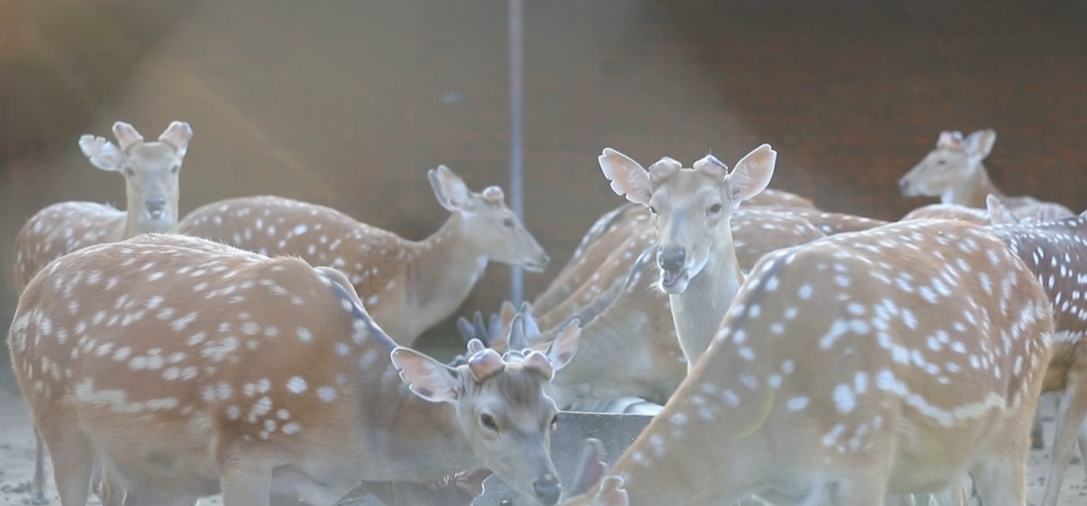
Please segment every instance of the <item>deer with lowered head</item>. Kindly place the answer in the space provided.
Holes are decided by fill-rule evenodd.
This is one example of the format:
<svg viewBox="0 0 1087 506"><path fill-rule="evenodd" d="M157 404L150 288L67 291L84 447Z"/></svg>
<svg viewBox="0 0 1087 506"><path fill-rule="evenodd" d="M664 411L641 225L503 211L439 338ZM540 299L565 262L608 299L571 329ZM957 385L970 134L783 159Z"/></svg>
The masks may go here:
<svg viewBox="0 0 1087 506"><path fill-rule="evenodd" d="M391 232L362 223L339 211L323 206L275 196L244 197L215 202L194 210L179 224L182 233L211 239L261 254L298 256L313 265L330 266L346 274L374 319L400 344L410 345L426 330L451 314L462 304L491 261L519 266L530 272L542 272L549 264L549 256L505 203L503 191L498 186L489 186L480 193L471 192L465 182L446 166L428 171L428 178L437 200L451 214L440 229L422 241L407 240Z"/></svg>
<svg viewBox="0 0 1087 506"><path fill-rule="evenodd" d="M561 490L550 456L550 437L557 424L557 409L543 389L576 352L576 334L552 347L553 353L499 354L473 341L467 363L454 369L411 349L397 346L367 313L345 275L329 267L314 267L294 257L268 257L201 239L172 234L148 234L124 241L86 248L58 259L32 280L23 293L8 335L13 367L36 426L53 458L57 488L64 506L85 505L93 461L98 458L111 481L126 487L125 504L192 504L199 497L222 492L225 505L268 505L271 495L291 495L316 506L329 505L360 482L433 481L471 469L489 469L514 488L548 505L556 503Z"/></svg>
<svg viewBox="0 0 1087 506"><path fill-rule="evenodd" d="M872 230L829 237L767 255L756 266L715 333L711 346L670 400L609 470L599 463L599 445L590 444L582 471L563 502L566 506L731 505L751 495L778 505L821 504L852 506L910 503L909 496L927 494L962 500L966 475L971 477L983 505L1025 504L1029 423L1050 362L1053 324L1049 299L1034 275L1004 243L981 227L950 219L889 224Z"/></svg>
<svg viewBox="0 0 1087 506"><path fill-rule="evenodd" d="M91 245L127 239L139 234L177 232L179 219L178 204L180 186L179 179L182 166L193 132L188 122L172 121L156 141L145 142L143 136L129 123L118 121L111 126L117 145L104 138L87 134L80 137L78 146L93 166L103 171L121 173L126 183L126 207L123 212L109 205L83 201L67 201L51 205L39 211L26 222L15 238L13 278L17 293L21 293L33 277L48 263L66 254ZM49 502L44 493L44 446L38 436L32 491L32 504L45 504Z"/></svg>
<svg viewBox="0 0 1087 506"><path fill-rule="evenodd" d="M1056 203L1041 201L1029 196L1010 197L999 190L991 180L982 162L990 154L996 139L995 129L982 129L974 132L964 138L962 132L948 131L941 132L935 149L931 151L899 180L899 188L904 197L940 197L942 204L956 204L984 210L986 196L991 194L1002 200L1006 206L1023 218L1031 217L1042 221L1074 215L1067 207Z"/></svg>

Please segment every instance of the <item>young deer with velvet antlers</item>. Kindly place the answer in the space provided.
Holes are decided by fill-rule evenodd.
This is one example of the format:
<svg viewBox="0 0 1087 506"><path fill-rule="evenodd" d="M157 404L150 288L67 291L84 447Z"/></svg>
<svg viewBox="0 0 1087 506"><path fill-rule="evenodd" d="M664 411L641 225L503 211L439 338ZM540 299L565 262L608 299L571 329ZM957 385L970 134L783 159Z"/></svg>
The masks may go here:
<svg viewBox="0 0 1087 506"><path fill-rule="evenodd" d="M661 270L659 286L668 296L680 344L691 369L708 347L717 326L744 280L736 257L730 225L731 216L743 202L759 194L770 183L777 153L764 143L742 158L731 173L723 163L711 155L696 161L691 168L685 168L676 160L665 157L645 169L632 159L610 148L605 148L598 162L613 191L633 202L647 206L653 215L659 244L657 262Z"/></svg>
<svg viewBox="0 0 1087 506"><path fill-rule="evenodd" d="M1025 504L1025 471L1029 440L1028 427L1050 357L1053 328L1049 299L1035 277L1004 243L978 226L946 219L893 224L863 232L838 235L767 255L757 265L715 333L713 344L672 398L608 472L598 461L599 445L591 445L586 467L563 504L603 506L652 505L730 505L751 495L779 505L824 504L867 506L907 499L908 494L956 494L961 500L965 475L971 475L983 505Z"/></svg>
<svg viewBox="0 0 1087 506"><path fill-rule="evenodd" d="M1045 220L1071 216L1075 214L1063 205L1041 201L1029 196L1009 197L999 190L991 180L982 162L989 155L996 140L996 132L992 129L983 129L975 132L964 138L962 133L957 131L941 131L936 147L899 180L900 192L907 197L940 197L942 204L957 204L984 210L986 197L991 194L1001 199L1007 207L1023 218L1030 217Z"/></svg>
<svg viewBox="0 0 1087 506"><path fill-rule="evenodd" d="M496 186L487 187L480 193L472 193L463 180L444 165L428 171L428 178L438 202L452 214L439 230L423 241L409 241L391 232L361 223L341 212L327 207L274 196L261 196L230 199L206 205L187 215L179 227L184 234L216 240L240 248L268 255L288 255L300 257L313 265L327 265L346 273L372 316L398 344L411 345L422 332L448 316L463 303L491 260L521 267L532 272L542 272L549 263L549 256L507 206L501 189Z"/></svg>
<svg viewBox="0 0 1087 506"><path fill-rule="evenodd" d="M225 505L268 505L272 494L291 495L316 506L331 504L358 483L401 481L433 482L470 469L489 469L513 487L549 505L557 501L561 491L550 456L550 435L555 428L557 409L543 388L576 352L576 334L552 347L552 355L507 353L505 357L472 341L467 364L452 368L408 348L398 347L367 314L346 276L330 267L313 267L294 257L268 257L201 239L173 234L148 234L124 241L85 248L56 260L31 281L23 293L8 335L13 367L36 426L53 456L56 484L63 506L85 505L92 465L97 456L110 480L128 490L125 504L192 504L199 497L222 492Z"/></svg>
<svg viewBox="0 0 1087 506"><path fill-rule="evenodd" d="M83 135L79 140L80 149L94 167L104 171L121 173L126 181L126 211L120 211L109 205L83 201L67 201L48 206L31 217L20 230L15 240L14 282L17 293L21 293L33 277L48 263L66 254L91 245L122 240L146 233L178 231L179 174L193 131L187 122L173 121L155 142L145 142L141 134L130 124L118 120L111 128L118 144L114 144L102 137ZM38 436L34 478L32 482L32 503L47 504L44 492L44 446Z"/></svg>
<svg viewBox="0 0 1087 506"><path fill-rule="evenodd" d="M142 135L130 124L119 121L112 126L117 145L102 137L83 135L79 140L79 146L92 165L103 171L121 173L125 179L127 203L125 212L108 205L82 201L61 202L44 208L29 219L18 233L15 242L14 280L19 294L40 269L56 258L86 246L125 239L144 233L177 232L178 226L179 174L193 131L187 122L173 121L155 142L144 142Z"/></svg>

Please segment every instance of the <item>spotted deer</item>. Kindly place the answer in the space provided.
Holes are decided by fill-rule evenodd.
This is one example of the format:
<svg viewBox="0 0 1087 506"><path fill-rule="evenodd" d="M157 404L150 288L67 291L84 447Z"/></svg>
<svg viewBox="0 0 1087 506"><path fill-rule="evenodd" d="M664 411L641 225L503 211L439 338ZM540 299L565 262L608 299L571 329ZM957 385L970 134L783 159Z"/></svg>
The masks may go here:
<svg viewBox="0 0 1087 506"><path fill-rule="evenodd" d="M634 505L730 505L752 495L774 504L826 504L868 506L918 493L961 498L966 475L972 478L983 505L1025 504L1025 473L1030 421L1050 357L1053 328L1049 298L1028 268L999 239L976 225L950 220L930 220L891 224L868 231L838 235L769 254L758 263L716 331L711 346L667 404L609 470L599 463L599 445L591 445L579 477L571 486L563 505L623 506Z"/></svg>
<svg viewBox="0 0 1087 506"><path fill-rule="evenodd" d="M295 257L267 257L203 239L173 234L147 234L120 242L89 247L58 259L36 276L23 292L8 335L13 367L37 429L53 455L56 485L64 506L85 505L92 464L97 456L110 480L127 489L125 504L192 504L199 497L222 492L224 504L269 504L271 494L292 496L315 506L331 504L358 483L398 481L432 482L469 469L490 469L507 484L547 505L555 504L561 491L548 450L558 410L543 388L577 351L576 333L550 347L554 353L500 354L470 342L468 363L453 369L409 348L396 345L367 313L345 274L328 267L314 267Z"/></svg>
<svg viewBox="0 0 1087 506"><path fill-rule="evenodd" d="M695 162L691 168L685 168L676 160L665 157L645 169L634 160L610 148L605 148L597 160L613 191L632 202L647 206L653 216L659 244L656 260L661 270L658 286L668 297L680 344L691 368L705 351L718 324L744 280L736 256L730 225L731 217L741 203L760 193L771 182L777 153L765 143L743 157L732 172L711 154Z"/></svg>
<svg viewBox="0 0 1087 506"><path fill-rule="evenodd" d="M989 155L996 140L995 129L985 129L976 131L964 138L962 133L957 131L945 131L940 134L935 149L930 152L898 181L900 190L904 197L940 197L942 204L956 204L984 210L986 196L991 194L1002 200L1006 206L1024 218L1029 216L1042 221L1075 215L1065 206L1055 203L1041 201L1029 196L1010 197L998 189L990 178L982 162Z"/></svg>
<svg viewBox="0 0 1087 506"><path fill-rule="evenodd" d="M1055 506L1063 478L1078 439L1082 461L1087 462L1087 361L1087 239L1087 217L1075 216L1046 222L995 224L989 229L1015 253L1037 278L1048 296L1053 308L1054 326L1053 352L1045 376L1042 392L1060 393L1056 431L1045 493L1041 506ZM1035 418L1032 437L1038 447L1041 443L1041 430L1039 419ZM990 209L999 210L999 202L994 198L989 201Z"/></svg>
<svg viewBox="0 0 1087 506"><path fill-rule="evenodd" d="M606 264L617 250L623 250L622 255L628 260L627 252L638 251L647 245L645 240L635 244L630 241L631 236L642 236L645 231L652 229L649 212L645 207L628 202L598 218L583 237L569 261L544 291L532 302L539 315L545 315L561 302L567 301L572 292L596 275L599 267ZM768 188L745 203L748 208L754 207L788 211L818 211L810 200L789 192Z"/></svg>
<svg viewBox="0 0 1087 506"><path fill-rule="evenodd" d="M462 179L444 165L428 171L428 178L439 204L451 213L440 229L423 241L410 241L388 231L364 224L339 211L323 206L275 196L261 196L230 199L206 205L193 211L181 222L180 229L185 234L207 238L266 255L287 255L299 257L313 265L328 265L346 274L375 320L400 344L411 345L422 332L453 313L465 300L491 260L519 266L530 272L542 272L549 264L549 256L506 205L503 192L498 186L489 186L480 193L471 192Z"/></svg>
<svg viewBox="0 0 1087 506"><path fill-rule="evenodd" d="M80 149L94 167L104 171L121 173L126 183L126 210L122 211L109 205L83 201L67 201L48 206L31 217L20 230L15 239L14 283L17 293L21 293L33 277L48 263L66 254L91 245L126 239L142 233L178 231L179 176L193 131L187 122L172 121L156 142L145 142L143 136L129 123L117 120L112 129L117 145L102 137L84 134L79 140ZM32 483L32 504L48 504L44 491L45 474L43 445L39 436L36 443L35 471Z"/></svg>
<svg viewBox="0 0 1087 506"><path fill-rule="evenodd" d="M173 121L155 142L145 142L141 134L129 123L118 121L112 127L117 145L102 137L83 135L79 140L80 149L94 167L104 171L121 173L126 183L126 210L122 211L108 205L82 201L67 201L48 206L29 218L15 238L14 280L19 294L41 268L60 256L90 245L126 239L139 234L155 232L176 232L178 228L178 207L180 170L193 132L188 122Z"/></svg>

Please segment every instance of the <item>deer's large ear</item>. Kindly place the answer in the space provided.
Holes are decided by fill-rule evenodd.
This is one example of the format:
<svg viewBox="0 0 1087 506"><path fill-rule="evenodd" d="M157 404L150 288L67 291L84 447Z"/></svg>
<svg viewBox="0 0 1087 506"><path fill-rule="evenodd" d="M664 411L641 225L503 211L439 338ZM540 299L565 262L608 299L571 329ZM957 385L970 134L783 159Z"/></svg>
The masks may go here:
<svg viewBox="0 0 1087 506"><path fill-rule="evenodd" d="M568 323L550 345L547 355L551 363L554 370L557 371L568 365L576 354L578 347L578 342L581 331L580 320L574 319Z"/></svg>
<svg viewBox="0 0 1087 506"><path fill-rule="evenodd" d="M187 151L188 144L193 135L193 131L191 127L187 122L177 121L173 121L159 137L159 141L174 146L180 156L184 156Z"/></svg>
<svg viewBox="0 0 1087 506"><path fill-rule="evenodd" d="M603 462L604 456L604 449L601 441L595 438L588 438L584 441L577 465L577 473L569 495L572 497L584 494L591 490L599 483L607 469L607 465Z"/></svg>
<svg viewBox="0 0 1087 506"><path fill-rule="evenodd" d="M121 150L126 151L133 145L144 140L142 136L130 123L118 121L113 125L112 130Z"/></svg>
<svg viewBox="0 0 1087 506"><path fill-rule="evenodd" d="M126 155L116 146L105 138L87 134L80 137L79 141L79 145L82 152L88 159L92 165L101 170L114 172L121 171L124 166Z"/></svg>
<svg viewBox="0 0 1087 506"><path fill-rule="evenodd" d="M737 163L735 168L725 179L728 195L734 208L744 201L752 198L762 192L768 185L773 175L777 153L767 144L763 144L746 155Z"/></svg>
<svg viewBox="0 0 1087 506"><path fill-rule="evenodd" d="M1001 202L999 198L989 193L986 198L986 205L990 218L991 224L995 226L1006 225L1019 223L1020 219L1016 216Z"/></svg>
<svg viewBox="0 0 1087 506"><path fill-rule="evenodd" d="M413 349L398 346L391 351L391 362L399 373L402 380L414 394L430 402L455 402L459 393L459 382L455 370Z"/></svg>
<svg viewBox="0 0 1087 506"><path fill-rule="evenodd" d="M468 210L471 200L471 194L465 182L445 165L441 165L436 169L428 170L428 179L439 203L449 211Z"/></svg>
<svg viewBox="0 0 1087 506"><path fill-rule="evenodd" d="M984 129L972 133L966 138L965 145L965 151L972 161L978 162L986 158L990 153L995 143L996 135L995 130L991 129Z"/></svg>
<svg viewBox="0 0 1087 506"><path fill-rule="evenodd" d="M605 176L610 182L610 186L615 193L621 196L625 196L629 201L647 206L652 196L652 189L647 171L638 163L625 155L611 148L605 148L597 160Z"/></svg>

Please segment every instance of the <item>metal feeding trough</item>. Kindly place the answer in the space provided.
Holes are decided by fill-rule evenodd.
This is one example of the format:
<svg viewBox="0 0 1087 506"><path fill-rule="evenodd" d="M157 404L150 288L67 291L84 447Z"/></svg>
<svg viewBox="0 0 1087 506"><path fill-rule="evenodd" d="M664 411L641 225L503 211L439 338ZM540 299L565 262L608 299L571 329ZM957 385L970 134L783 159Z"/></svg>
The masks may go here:
<svg viewBox="0 0 1087 506"><path fill-rule="evenodd" d="M610 465L614 463L627 447L630 446L652 419L651 415L571 412L562 412L558 430L552 440L552 458L563 484L567 487L575 478L576 468L584 440L591 437L599 439L603 444L605 452L604 461ZM493 475L484 482L485 492L473 502L474 506L538 506L537 502L532 498L525 496L509 487L498 478ZM341 506L381 506L380 502L371 495L361 499L341 503Z"/></svg>

